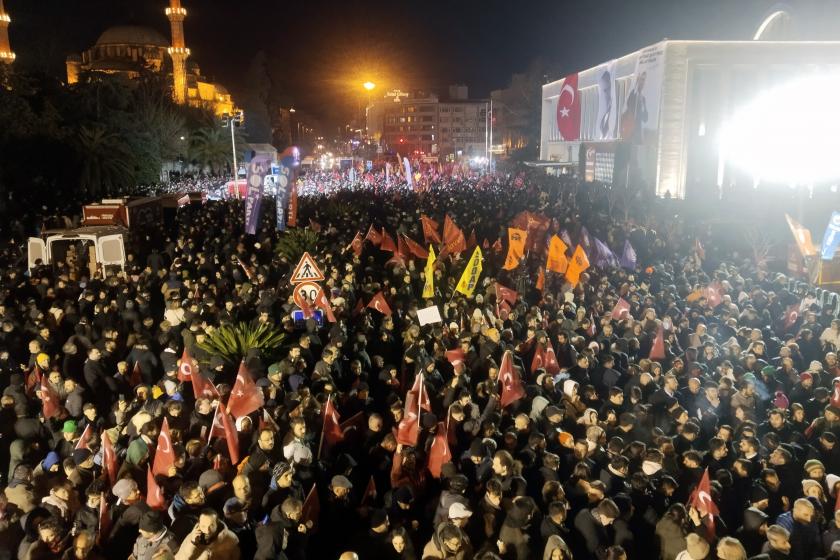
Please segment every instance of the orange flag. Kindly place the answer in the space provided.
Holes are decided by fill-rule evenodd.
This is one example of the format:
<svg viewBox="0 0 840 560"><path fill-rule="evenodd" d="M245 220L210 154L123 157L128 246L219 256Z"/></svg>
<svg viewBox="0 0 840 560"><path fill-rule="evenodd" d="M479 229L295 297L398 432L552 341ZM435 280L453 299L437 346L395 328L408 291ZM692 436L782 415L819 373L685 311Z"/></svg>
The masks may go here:
<svg viewBox="0 0 840 560"><path fill-rule="evenodd" d="M535 287L541 292L544 290L545 280L545 272L543 267L540 267L539 269Z"/></svg>
<svg viewBox="0 0 840 560"><path fill-rule="evenodd" d="M424 215L421 215L421 222L423 229L424 240L427 244L432 243L441 244L441 239L438 233L439 224L430 218Z"/></svg>
<svg viewBox="0 0 840 560"><path fill-rule="evenodd" d="M566 278L574 287L579 282L581 273L587 269L590 265L588 258L582 246L578 244L566 271Z"/></svg>
<svg viewBox="0 0 840 560"><path fill-rule="evenodd" d="M509 245L507 254L503 268L506 270L512 270L518 267L521 260L524 256L524 250L527 237L527 231L514 228L508 228Z"/></svg>
<svg viewBox="0 0 840 560"><path fill-rule="evenodd" d="M466 251L466 241L463 233L461 229L457 227L448 214L445 216L443 241L444 247L441 252L441 256L453 253L460 253Z"/></svg>
<svg viewBox="0 0 840 560"><path fill-rule="evenodd" d="M419 258L428 258L428 251L419 244L404 234L403 236L409 252L413 255Z"/></svg>
<svg viewBox="0 0 840 560"><path fill-rule="evenodd" d="M387 232L383 227L380 246L380 250L384 251L397 252L397 246L393 239Z"/></svg>
<svg viewBox="0 0 840 560"><path fill-rule="evenodd" d="M372 244L377 246L381 243L382 239L381 235L372 224L371 224L367 233L364 240L369 240Z"/></svg>
<svg viewBox="0 0 840 560"><path fill-rule="evenodd" d="M560 274L565 273L568 267L568 260L565 254L568 248L564 242L556 234L551 237L546 265L547 270Z"/></svg>

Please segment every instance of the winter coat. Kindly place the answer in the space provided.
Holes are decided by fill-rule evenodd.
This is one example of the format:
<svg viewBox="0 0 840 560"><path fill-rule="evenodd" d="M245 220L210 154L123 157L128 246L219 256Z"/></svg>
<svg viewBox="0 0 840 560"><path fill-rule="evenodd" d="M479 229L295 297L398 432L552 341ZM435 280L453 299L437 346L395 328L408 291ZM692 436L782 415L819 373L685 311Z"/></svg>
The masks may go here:
<svg viewBox="0 0 840 560"><path fill-rule="evenodd" d="M552 554L556 549L560 549L562 552L562 556L564 559L568 559L572 557L570 549L562 538L556 535L552 535L548 539L545 546L543 554L543 560L551 560Z"/></svg>
<svg viewBox="0 0 840 560"><path fill-rule="evenodd" d="M213 541L205 545L195 543L200 533L198 523L193 529L183 542L175 555L175 560L209 560L213 559L236 560L240 559L239 541L236 536L223 522L219 521L221 527Z"/></svg>
<svg viewBox="0 0 840 560"><path fill-rule="evenodd" d="M152 560L155 555L166 548L173 554L178 548L178 542L173 533L169 529L165 529L149 540L140 535L135 542L132 553L134 560Z"/></svg>
<svg viewBox="0 0 840 560"><path fill-rule="evenodd" d="M668 517L663 517L656 525L656 534L659 540L661 555L662 560L674 560L678 556L680 552L686 549L686 538L683 529L675 521Z"/></svg>
<svg viewBox="0 0 840 560"><path fill-rule="evenodd" d="M429 542L425 546L421 558L424 560L469 560L473 558L473 550L468 538L464 534L462 544L457 553L453 554L446 551L440 535L442 528L446 526L445 523L438 526Z"/></svg>

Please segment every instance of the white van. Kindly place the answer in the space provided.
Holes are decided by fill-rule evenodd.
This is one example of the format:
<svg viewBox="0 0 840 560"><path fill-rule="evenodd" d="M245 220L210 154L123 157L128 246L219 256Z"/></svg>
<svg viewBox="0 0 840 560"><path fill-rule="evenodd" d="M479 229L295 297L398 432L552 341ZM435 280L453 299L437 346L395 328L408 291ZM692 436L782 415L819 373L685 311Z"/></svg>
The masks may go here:
<svg viewBox="0 0 840 560"><path fill-rule="evenodd" d="M125 242L129 230L120 226L85 226L76 229L46 230L41 237L32 237L28 239L28 266L31 271L40 261L40 265L50 265L64 260L70 246L76 243L77 249L81 248L85 257L94 257L96 265L107 266L119 266L123 271L125 266ZM89 248L93 248L92 254Z"/></svg>

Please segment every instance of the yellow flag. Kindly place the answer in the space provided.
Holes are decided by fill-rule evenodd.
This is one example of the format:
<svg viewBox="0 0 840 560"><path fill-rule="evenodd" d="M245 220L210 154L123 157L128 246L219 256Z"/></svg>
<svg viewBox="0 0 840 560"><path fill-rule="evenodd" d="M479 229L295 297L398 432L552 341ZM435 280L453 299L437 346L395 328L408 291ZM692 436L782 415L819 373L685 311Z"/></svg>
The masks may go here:
<svg viewBox="0 0 840 560"><path fill-rule="evenodd" d="M468 297L472 297L474 291L477 285L480 274L481 274L483 257L480 248L476 247L456 287L456 291L461 293Z"/></svg>
<svg viewBox="0 0 840 560"><path fill-rule="evenodd" d="M568 260L565 254L567 249L566 245L559 236L553 235L551 238L548 253L546 267L548 270L560 274L565 273L568 267Z"/></svg>
<svg viewBox="0 0 840 560"><path fill-rule="evenodd" d="M436 257L432 245L429 245L429 253L424 271L425 273L425 282L422 297L425 298L430 298L434 297L434 265L436 261Z"/></svg>
<svg viewBox="0 0 840 560"><path fill-rule="evenodd" d="M508 251L503 268L506 270L513 270L519 265L520 261L524 256L524 250L527 237L527 231L514 228L508 228L509 244Z"/></svg>

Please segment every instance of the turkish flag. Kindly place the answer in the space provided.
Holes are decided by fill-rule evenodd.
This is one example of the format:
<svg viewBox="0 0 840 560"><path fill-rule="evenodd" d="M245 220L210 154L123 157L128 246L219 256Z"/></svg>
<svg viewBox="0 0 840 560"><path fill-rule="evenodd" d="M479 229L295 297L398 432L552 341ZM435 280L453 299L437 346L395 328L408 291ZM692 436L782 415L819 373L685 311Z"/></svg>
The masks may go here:
<svg viewBox="0 0 840 560"><path fill-rule="evenodd" d="M317 491L317 484L313 484L303 503L300 521L303 525L312 522L314 530L317 526L317 524L320 514L320 503Z"/></svg>
<svg viewBox="0 0 840 560"><path fill-rule="evenodd" d="M555 375L559 373L561 369L557 360L556 355L550 340L548 340L543 359L544 361L543 367L549 375Z"/></svg>
<svg viewBox="0 0 840 560"><path fill-rule="evenodd" d="M578 74L574 73L565 77L563 83L557 103L557 128L564 141L578 140L580 136L581 108L580 103L580 97L578 89Z"/></svg>
<svg viewBox="0 0 840 560"><path fill-rule="evenodd" d="M629 318L630 305L627 301L622 298L619 298L611 313L611 320L622 320L625 315Z"/></svg>
<svg viewBox="0 0 840 560"><path fill-rule="evenodd" d="M167 508L165 499L162 490L155 480L152 470L147 467L147 493L146 504L152 509L161 511Z"/></svg>
<svg viewBox="0 0 840 560"><path fill-rule="evenodd" d="M441 238L438 232L439 224L430 218L424 215L421 215L421 222L423 230L424 240L427 243L434 243L441 244Z"/></svg>
<svg viewBox="0 0 840 560"><path fill-rule="evenodd" d="M448 361L454 366L459 364L463 364L465 360L465 355L464 351L460 347L455 349L446 351L445 354Z"/></svg>
<svg viewBox="0 0 840 560"><path fill-rule="evenodd" d="M334 445L343 440L344 436L340 423L340 416L332 401L329 397L322 410L323 422L323 432L325 441L330 445Z"/></svg>
<svg viewBox="0 0 840 560"><path fill-rule="evenodd" d="M379 249L383 251L397 252L397 246L394 240L387 232L383 227Z"/></svg>
<svg viewBox="0 0 840 560"><path fill-rule="evenodd" d="M504 353L499 371L499 379L502 386L501 390L500 401L501 407L503 408L525 396L525 392L518 374L514 369L512 361L512 354L509 350Z"/></svg>
<svg viewBox="0 0 840 560"><path fill-rule="evenodd" d="M438 422L436 433L429 450L427 462L428 469L434 478L440 478L442 465L452 460L452 456L447 439L447 429L444 422Z"/></svg>
<svg viewBox="0 0 840 560"><path fill-rule="evenodd" d="M223 435L226 441L231 462L231 464L235 466L239 463L239 447L238 434L231 416L219 405L217 408L216 416L220 419L223 430Z"/></svg>
<svg viewBox="0 0 840 560"><path fill-rule="evenodd" d="M501 239L502 238L497 238L492 247L495 253L501 253L503 249L503 245Z"/></svg>
<svg viewBox="0 0 840 560"><path fill-rule="evenodd" d="M61 406L60 398L57 392L49 385L48 378L46 375L41 375L40 384L40 397L42 401L43 413L44 418L48 419L52 418L58 414Z"/></svg>
<svg viewBox="0 0 840 560"><path fill-rule="evenodd" d="M545 357L545 349L540 345L538 345L534 353L530 369L531 373L535 372L536 370L544 367Z"/></svg>
<svg viewBox="0 0 840 560"><path fill-rule="evenodd" d="M139 361L135 361L132 370L131 374L128 381L131 387L134 388L142 382L141 368L140 367Z"/></svg>
<svg viewBox="0 0 840 560"><path fill-rule="evenodd" d="M721 302L722 300L720 283L716 281L711 284L709 284L705 290L705 296L709 305L713 308L717 307Z"/></svg>
<svg viewBox="0 0 840 560"><path fill-rule="evenodd" d="M596 333L596 322L594 317L594 313L591 313L590 318L590 325L587 330L587 334L591 337L594 337Z"/></svg>
<svg viewBox="0 0 840 560"><path fill-rule="evenodd" d="M423 375L416 375L412 388L408 391L414 394L419 407L428 412L432 411L429 395L423 382Z"/></svg>
<svg viewBox="0 0 840 560"><path fill-rule="evenodd" d="M719 515L719 509L712 499L711 492L709 474L707 466L699 483L691 495L688 501L689 506L694 507L702 517L708 516ZM713 528L714 524L713 518L710 517L708 524Z"/></svg>
<svg viewBox="0 0 840 560"><path fill-rule="evenodd" d="M184 382L190 381L192 373L195 367L194 361L186 347L185 347L183 351L179 366L177 377L179 381Z"/></svg>
<svg viewBox="0 0 840 560"><path fill-rule="evenodd" d="M74 449L89 449L88 444L92 435L92 426L89 422L86 426L81 436Z"/></svg>
<svg viewBox="0 0 840 560"><path fill-rule="evenodd" d="M152 469L152 473L155 475L169 476L169 468L175 464L175 454L172 443L168 421L165 417L159 434Z"/></svg>
<svg viewBox="0 0 840 560"><path fill-rule="evenodd" d="M211 400L220 398L220 394L214 385L200 372L200 368L196 367L192 370L191 377L194 394L196 399L203 398L211 399Z"/></svg>
<svg viewBox="0 0 840 560"><path fill-rule="evenodd" d="M364 239L370 241L373 245L377 246L381 243L382 239L381 235L372 224L371 224L367 233Z"/></svg>
<svg viewBox="0 0 840 560"><path fill-rule="evenodd" d="M409 252L413 255L419 258L428 258L429 254L427 250L425 249L418 243L407 236L403 235L406 244Z"/></svg>
<svg viewBox="0 0 840 560"><path fill-rule="evenodd" d="M654 360L661 360L665 358L664 337L664 330L662 324L658 328L657 333L654 339L649 355L649 359Z"/></svg>
<svg viewBox="0 0 840 560"><path fill-rule="evenodd" d="M98 527L97 542L100 544L106 540L110 532L111 526L111 520L109 512L110 508L106 497L108 492L103 492L100 496L100 501L98 523Z"/></svg>
<svg viewBox="0 0 840 560"><path fill-rule="evenodd" d="M344 250L352 249L354 253L357 257L361 255L363 248L363 239L360 232L357 232L355 236L349 245Z"/></svg>
<svg viewBox="0 0 840 560"><path fill-rule="evenodd" d="M383 293L380 291L374 296L366 307L374 309L379 312L385 315L390 316L392 312L389 306L384 297Z"/></svg>
<svg viewBox="0 0 840 560"><path fill-rule="evenodd" d="M237 419L250 414L264 405L264 399L262 391L257 387L243 360L241 364L227 404L227 412L232 415Z"/></svg>
<svg viewBox="0 0 840 560"><path fill-rule="evenodd" d="M112 487L117 481L118 467L116 454L113 445L107 432L103 430L101 434L101 439L103 454L102 466L103 468L103 475L107 477L110 484Z"/></svg>
<svg viewBox="0 0 840 560"><path fill-rule="evenodd" d="M371 476L363 494L360 504L364 505L371 501L375 500L377 496L377 491L375 483L373 476Z"/></svg>
<svg viewBox="0 0 840 560"><path fill-rule="evenodd" d="M799 318L800 303L794 303L789 306L785 312L784 317L784 326L785 330L789 329L794 326Z"/></svg>
<svg viewBox="0 0 840 560"><path fill-rule="evenodd" d="M497 282L495 284L495 291L497 302L506 301L510 303L511 305L515 305L518 297L518 293L512 289L506 287Z"/></svg>
<svg viewBox="0 0 840 560"><path fill-rule="evenodd" d="M334 323L336 322L336 318L328 298L327 297L322 287L316 296L314 303L316 307L324 311L327 317L328 321Z"/></svg>

